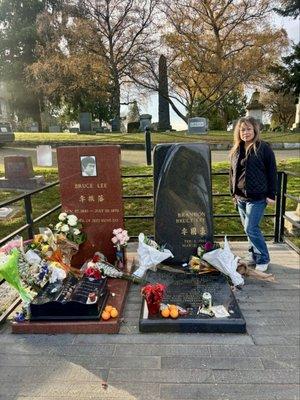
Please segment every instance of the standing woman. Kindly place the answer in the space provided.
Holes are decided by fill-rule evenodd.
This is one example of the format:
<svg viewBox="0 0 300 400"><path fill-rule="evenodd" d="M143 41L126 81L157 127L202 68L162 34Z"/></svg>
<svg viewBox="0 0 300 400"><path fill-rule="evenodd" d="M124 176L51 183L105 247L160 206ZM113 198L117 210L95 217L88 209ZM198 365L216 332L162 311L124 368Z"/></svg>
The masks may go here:
<svg viewBox="0 0 300 400"><path fill-rule="evenodd" d="M270 146L259 138L259 124L253 117L245 117L238 120L234 130L234 143L230 153L231 166L230 175L230 187L234 202L237 206L245 232L248 238L249 246L249 255L248 260L256 265L256 269L264 272L267 270L270 260L269 253L259 225L265 210L266 205L275 203L275 199L277 183L277 174L275 156Z"/></svg>

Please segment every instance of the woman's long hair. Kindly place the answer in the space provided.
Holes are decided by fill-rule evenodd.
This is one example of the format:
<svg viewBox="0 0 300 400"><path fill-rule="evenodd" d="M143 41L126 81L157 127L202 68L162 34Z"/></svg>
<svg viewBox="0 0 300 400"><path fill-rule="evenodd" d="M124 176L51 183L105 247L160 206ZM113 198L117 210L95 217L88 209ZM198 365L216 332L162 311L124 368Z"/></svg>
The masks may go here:
<svg viewBox="0 0 300 400"><path fill-rule="evenodd" d="M243 142L241 138L240 137L240 128L243 123L246 125L250 125L253 127L254 131L254 136L253 140L250 145L246 148L246 156L249 156L248 155L252 149L253 149L256 154L257 150L257 146L260 139L260 131L259 124L255 118L251 117L243 117L238 120L238 121L235 126L234 131L234 140L232 149L231 149L229 154L230 158L236 153L239 147L241 142Z"/></svg>

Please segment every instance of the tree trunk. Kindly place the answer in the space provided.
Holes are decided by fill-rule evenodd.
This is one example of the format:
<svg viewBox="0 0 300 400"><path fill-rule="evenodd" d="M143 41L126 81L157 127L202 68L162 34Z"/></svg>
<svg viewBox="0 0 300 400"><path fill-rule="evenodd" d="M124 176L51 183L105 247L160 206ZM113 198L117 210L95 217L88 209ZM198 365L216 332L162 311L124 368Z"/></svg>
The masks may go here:
<svg viewBox="0 0 300 400"><path fill-rule="evenodd" d="M169 97L168 90L168 84L167 69L166 56L161 55L159 59L159 121L158 126L160 131L170 130L171 128L170 122L169 103L166 99Z"/></svg>
<svg viewBox="0 0 300 400"><path fill-rule="evenodd" d="M117 75L118 74L114 74L113 81L114 86L111 92L111 110L113 118L112 121L112 132L120 132L121 125L120 122L120 86L119 79Z"/></svg>
<svg viewBox="0 0 300 400"><path fill-rule="evenodd" d="M34 121L38 123L38 126L39 132L42 132L42 124L41 113L40 102L38 98L36 97L35 96L32 100L32 106L31 117L32 117Z"/></svg>

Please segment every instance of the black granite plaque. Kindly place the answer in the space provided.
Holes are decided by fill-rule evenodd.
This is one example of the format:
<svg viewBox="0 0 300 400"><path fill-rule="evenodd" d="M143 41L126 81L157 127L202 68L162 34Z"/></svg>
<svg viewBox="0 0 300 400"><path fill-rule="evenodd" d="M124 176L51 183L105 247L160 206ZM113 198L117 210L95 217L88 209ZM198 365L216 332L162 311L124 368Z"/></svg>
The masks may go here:
<svg viewBox="0 0 300 400"><path fill-rule="evenodd" d="M167 263L179 264L187 261L191 255L196 253L197 246L201 243L213 240L212 200L211 179L211 164L210 149L208 145L197 143L181 143L168 145L159 145L155 147L154 156L155 235L155 239L160 245L164 245L173 252L174 258Z"/></svg>
<svg viewBox="0 0 300 400"><path fill-rule="evenodd" d="M139 330L142 332L185 332L190 333L194 332L227 333L246 333L246 323L240 310L236 300L224 275L218 273L214 275L210 274L206 275L198 275L187 272L179 268L180 272L171 272L164 269L168 267L160 267L157 272L147 271L146 280L151 283L159 282L165 284L167 288L163 299L163 303L170 304L176 304L188 310L188 315L180 317L176 319L168 318L164 318L159 315L155 316L148 316L146 304L143 300L139 324ZM199 307L202 303L202 293L209 292L212 296L213 306L222 305L228 310L230 316L223 318L210 317L203 314L197 314Z"/></svg>

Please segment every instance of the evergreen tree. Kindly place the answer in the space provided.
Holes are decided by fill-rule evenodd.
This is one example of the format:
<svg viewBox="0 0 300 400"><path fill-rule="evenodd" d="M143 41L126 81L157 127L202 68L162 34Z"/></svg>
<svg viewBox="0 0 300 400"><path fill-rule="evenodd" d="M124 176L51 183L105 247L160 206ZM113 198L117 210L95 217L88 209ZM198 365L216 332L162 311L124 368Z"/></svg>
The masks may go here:
<svg viewBox="0 0 300 400"><path fill-rule="evenodd" d="M136 100L134 100L131 105L130 104L129 111L127 117L127 119L129 123L134 122L139 122L140 118L140 113L138 105Z"/></svg>
<svg viewBox="0 0 300 400"><path fill-rule="evenodd" d="M7 88L10 94L12 111L18 116L19 120L30 117L37 121L41 130L41 122L40 109L41 99L35 95L26 80L26 68L36 60L35 49L38 39L36 24L38 14L43 11L46 6L46 0L2 0L0 3L0 80L6 83Z"/></svg>
<svg viewBox="0 0 300 400"><path fill-rule="evenodd" d="M279 14L286 17L291 17L295 19L300 15L300 0L281 0L281 8L274 8L275 11Z"/></svg>

